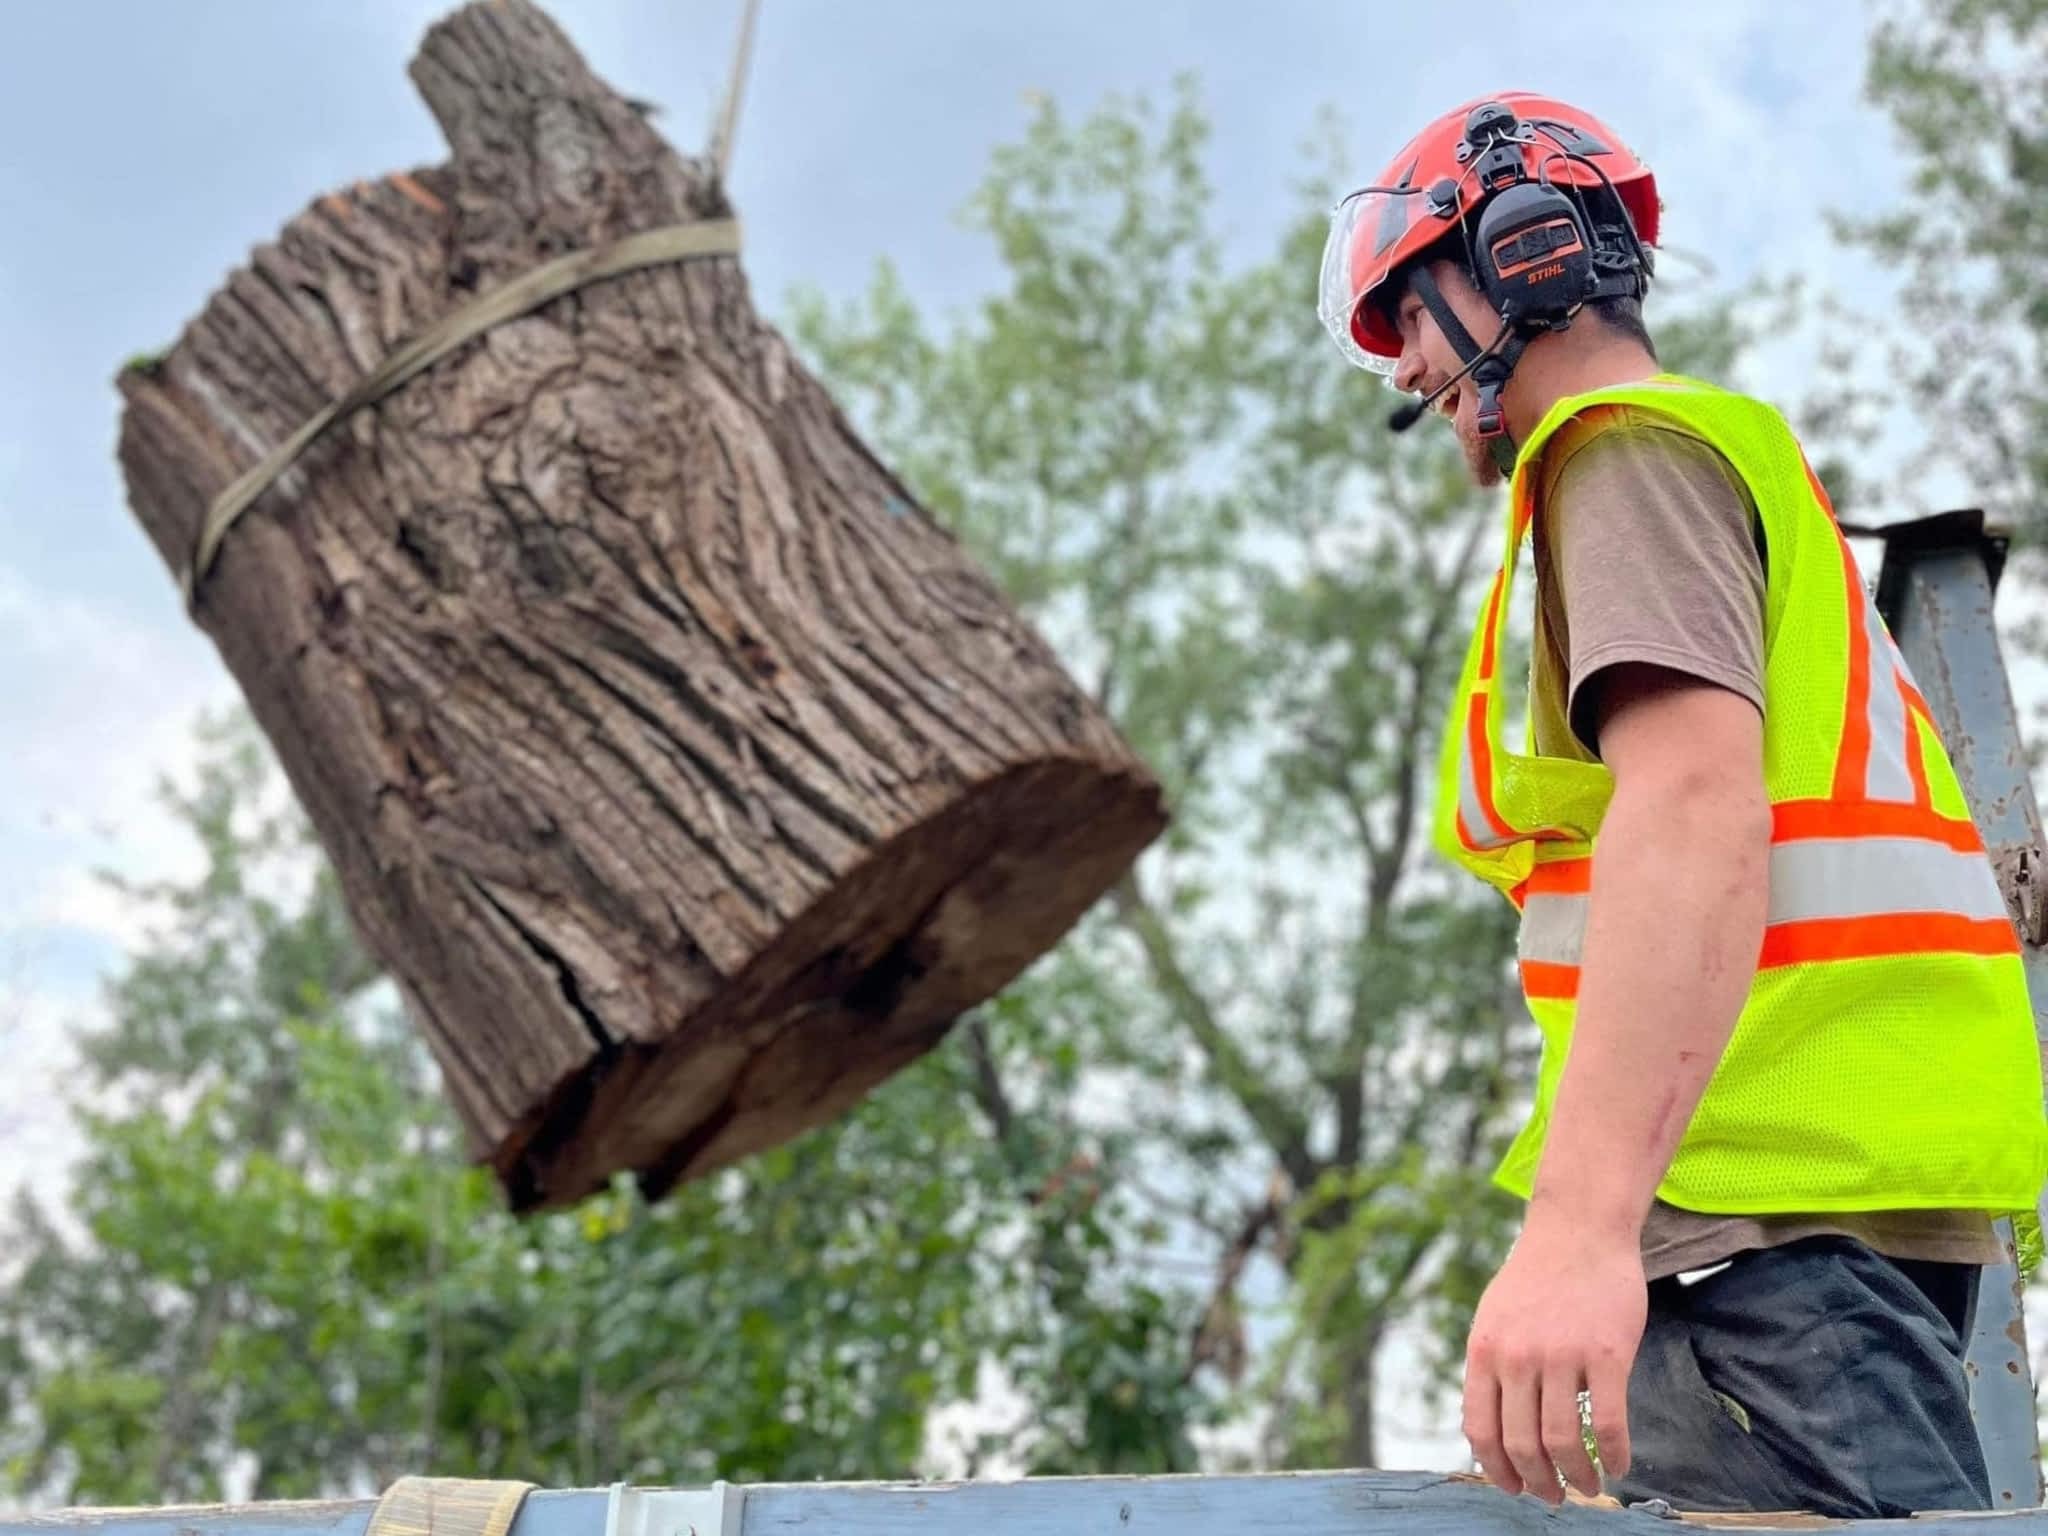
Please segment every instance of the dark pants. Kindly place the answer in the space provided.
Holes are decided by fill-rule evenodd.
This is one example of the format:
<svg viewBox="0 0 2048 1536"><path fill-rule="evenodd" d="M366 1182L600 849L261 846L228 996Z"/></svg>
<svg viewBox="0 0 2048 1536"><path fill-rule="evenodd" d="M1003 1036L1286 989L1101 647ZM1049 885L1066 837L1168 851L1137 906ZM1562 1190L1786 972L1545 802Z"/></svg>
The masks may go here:
<svg viewBox="0 0 2048 1536"><path fill-rule="evenodd" d="M1892 1517L1921 1511L1989 1508L1988 1479L1970 1409L1963 1362L1981 1271L1971 1266L1894 1262L1847 1238L1822 1237L1737 1256L1731 1267L1687 1287L1666 1279L1650 1286L1648 1324L1628 1390L1633 1465L1608 1491L1626 1503L1659 1497L1678 1510L1800 1510L1840 1517Z"/></svg>

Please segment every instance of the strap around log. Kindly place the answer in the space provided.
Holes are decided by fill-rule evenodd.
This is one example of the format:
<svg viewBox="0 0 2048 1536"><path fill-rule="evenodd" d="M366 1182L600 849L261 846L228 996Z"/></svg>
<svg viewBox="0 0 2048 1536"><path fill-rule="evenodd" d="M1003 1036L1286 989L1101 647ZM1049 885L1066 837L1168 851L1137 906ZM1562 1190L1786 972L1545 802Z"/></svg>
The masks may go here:
<svg viewBox="0 0 2048 1536"><path fill-rule="evenodd" d="M523 1482L408 1476L399 1478L383 1493L371 1516L364 1536L507 1536L522 1503L534 1485Z"/></svg>
<svg viewBox="0 0 2048 1536"><path fill-rule="evenodd" d="M739 222L728 219L665 226L627 236L604 247L569 253L521 275L454 311L393 352L343 396L312 416L263 460L229 484L214 501L202 523L192 558L181 573L180 582L187 608L196 611L198 591L212 567L225 536L245 510L329 427L382 398L465 342L500 323L525 314L550 300L600 280L650 266L739 252Z"/></svg>

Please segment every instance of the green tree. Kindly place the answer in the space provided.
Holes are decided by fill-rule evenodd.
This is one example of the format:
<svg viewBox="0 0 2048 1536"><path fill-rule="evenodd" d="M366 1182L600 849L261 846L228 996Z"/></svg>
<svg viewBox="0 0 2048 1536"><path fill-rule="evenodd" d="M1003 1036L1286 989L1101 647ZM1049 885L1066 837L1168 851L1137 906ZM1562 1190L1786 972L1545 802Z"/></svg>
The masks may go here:
<svg viewBox="0 0 2048 1536"><path fill-rule="evenodd" d="M1405 1325L1434 1333L1442 1369L1455 1363L1476 1296L1503 1251L1514 1212L1487 1179L1532 1082L1535 1040L1513 983L1511 910L1447 878L1427 848L1438 727L1499 537L1499 498L1473 492L1445 435L1386 433L1390 394L1337 361L1314 318L1312 292L1334 175L1304 185L1300 215L1255 262L1233 266L1201 163L1207 126L1190 84L1168 106L1114 103L1078 122L1043 104L1019 143L1001 149L966 215L1003 264L1000 291L942 324L926 318L885 263L859 303L799 303L798 339L877 444L1032 611L1162 774L1177 814L1173 832L1055 958L1012 993L1010 1014L1088 1063L1138 1201L1158 1225L1126 1242L1200 1264L1191 1364L1265 1425L1264 1456L1291 1464L1374 1462L1380 1417L1374 1370L1389 1335ZM1673 365L1723 371L1741 350L1742 330L1724 307L1676 316L1665 337ZM1338 159L1326 129L1314 165Z"/></svg>
<svg viewBox="0 0 2048 1536"><path fill-rule="evenodd" d="M107 1023L81 1041L91 1085L77 1109L87 1148L61 1214L24 1199L0 1234L13 1274L0 1308L0 1463L17 1493L48 1499L149 1503L219 1496L241 1474L261 1497L375 1489L408 1470L568 1483L905 1475L916 1470L932 1406L972 1395L984 1359L1042 1384L1036 1354L1093 1360L1094 1377L1038 1394L1045 1413L1001 1449L1043 1459L1114 1463L1119 1431L1153 1444L1184 1440L1180 1423L1124 1425L1117 1414L1178 1399L1125 1386L1165 1319L1146 1289L1099 1283L1100 1223L1088 1192L1050 1188L1050 1174L1082 1151L1059 1124L1060 1070L1008 1084L963 1041L901 1077L843 1123L647 1206L623 1186L572 1211L521 1223L505 1214L485 1174L467 1166L429 1064L353 939L335 886L251 727L239 719L212 727L196 788L170 800L205 855L199 878L132 891L160 915L157 930L109 989ZM1040 1255L1056 1235L1063 1266L1053 1284ZM999 1138L979 1105L1002 1112Z"/></svg>
<svg viewBox="0 0 2048 1536"><path fill-rule="evenodd" d="M1077 124L1044 105L1019 144L1002 148L968 214L1004 264L1002 290L940 330L927 323L886 265L860 304L799 306L798 337L885 453L1033 611L1164 776L1178 819L1171 835L1050 965L1017 989L1017 1010L1091 1066L1172 1246L1211 1270L1190 1363L1261 1384L1271 1454L1294 1463L1374 1459L1373 1361L1389 1330L1431 1297L1456 1254L1475 1272L1501 1247L1503 1210L1482 1179L1527 1064L1526 1026L1509 993L1507 920L1433 874L1421 841L1433 787L1433 740L1491 540L1491 503L1466 490L1454 452L1428 434L1392 440L1380 423L1391 396L1337 364L1316 327L1309 290L1322 232L1311 212L1257 264L1229 271L1201 162L1206 124L1185 88L1167 112L1114 105ZM1264 1268L1278 1273L1286 1299L1262 1371L1245 1286Z"/></svg>
<svg viewBox="0 0 2048 1536"><path fill-rule="evenodd" d="M403 1470L518 1476L545 1482L884 1475L913 1471L934 1408L972 1399L987 1369L1003 1387L976 1455L1038 1472L1188 1470L1199 1430L1227 1416L1260 1432L1256 1459L1300 1465L1377 1459L1377 1364L1399 1330L1434 1339L1444 1377L1516 1213L1486 1180L1532 1081L1535 1040L1513 983L1510 910L1443 871L1426 848L1439 721L1498 536L1498 498L1473 493L1442 433L1386 434L1387 391L1338 362L1313 319L1313 281L1332 176L1303 186L1300 214L1255 261L1232 260L1201 166L1206 126L1190 87L1164 109L1114 103L1078 122L1047 105L994 162L967 215L1002 263L1000 288L963 316L931 322L886 266L852 306L799 301L794 331L872 439L1028 607L1161 773L1177 813L1170 835L1057 952L843 1122L647 1207L620 1188L575 1211L515 1224L460 1155L430 1070L350 936L333 885L280 794L246 725L217 732L197 789L176 802L207 857L199 880L140 892L164 922L113 987L79 1112L88 1139L66 1220L24 1205L0 1234L18 1274L0 1307L0 1447L13 1485L38 1496L150 1502L218 1493L238 1470L264 1495L375 1487ZM1742 338L1724 313L1662 324L1673 365L1720 369Z"/></svg>
<svg viewBox="0 0 2048 1536"><path fill-rule="evenodd" d="M1966 474L1971 496L2036 542L2048 528L2048 252L2048 4L2041 0L1913 0L1887 5L1872 35L1866 79L1868 97L1890 116L1910 166L1909 197L1896 211L1874 219L1842 222L1843 234L1881 257L1901 278L1898 369L1929 426L1928 444Z"/></svg>

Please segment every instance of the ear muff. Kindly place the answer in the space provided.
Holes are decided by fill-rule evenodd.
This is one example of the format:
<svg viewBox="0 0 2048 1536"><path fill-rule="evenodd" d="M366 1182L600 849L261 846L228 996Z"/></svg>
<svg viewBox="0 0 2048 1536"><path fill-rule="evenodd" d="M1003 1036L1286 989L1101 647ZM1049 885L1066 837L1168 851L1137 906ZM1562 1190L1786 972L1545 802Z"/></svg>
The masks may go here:
<svg viewBox="0 0 2048 1536"><path fill-rule="evenodd" d="M1511 323L1532 329L1561 328L1593 292L1596 280L1593 244L1576 200L1543 182L1522 181L1503 188L1488 200L1477 221L1473 252L1474 276L1489 305Z"/></svg>

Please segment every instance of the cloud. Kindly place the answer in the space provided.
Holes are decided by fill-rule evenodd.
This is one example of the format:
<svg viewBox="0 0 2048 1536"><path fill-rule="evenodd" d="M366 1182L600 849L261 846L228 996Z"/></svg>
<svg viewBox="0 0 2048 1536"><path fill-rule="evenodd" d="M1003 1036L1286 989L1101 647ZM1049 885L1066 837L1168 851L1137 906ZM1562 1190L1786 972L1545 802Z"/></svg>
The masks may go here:
<svg viewBox="0 0 2048 1536"><path fill-rule="evenodd" d="M15 570L0 567L0 671L12 680L0 696L0 726L11 746L0 765L0 886L0 984L0 1142L0 1198L23 1186L54 1201L78 1142L63 1101L73 1062L72 1032L101 1014L98 984L140 935L140 914L98 879L95 871L112 866L133 877L162 877L191 871L197 852L154 797L160 774L184 775L197 751L191 727L200 710L227 702L234 692L207 643L178 620L154 622L77 593L39 592Z"/></svg>
<svg viewBox="0 0 2048 1536"><path fill-rule="evenodd" d="M11 1202L17 1190L27 1189L50 1207L60 1203L70 1163L80 1148L64 1099L75 1074L74 1030L100 1016L99 1003L84 1001L69 992L40 991L29 979L31 973L20 945L0 940L0 1055L8 1065L0 1077L0 1208Z"/></svg>
<svg viewBox="0 0 2048 1536"><path fill-rule="evenodd" d="M0 698L0 727L11 747L0 766L0 797L7 836L0 840L0 883L22 896L12 911L0 905L0 923L80 923L125 936L89 879L91 869L114 861L133 872L166 873L178 865L181 843L154 798L158 777L192 761L192 723L202 711L231 702L235 690L204 638L178 621L154 622L80 594L38 593L16 571L0 566L0 671L12 680Z"/></svg>
<svg viewBox="0 0 2048 1536"><path fill-rule="evenodd" d="M132 948L146 939L147 922L135 903L109 884L98 868L69 863L56 869L41 885L33 904L20 914L18 932L31 935L39 928L72 930L101 938L121 951Z"/></svg>

